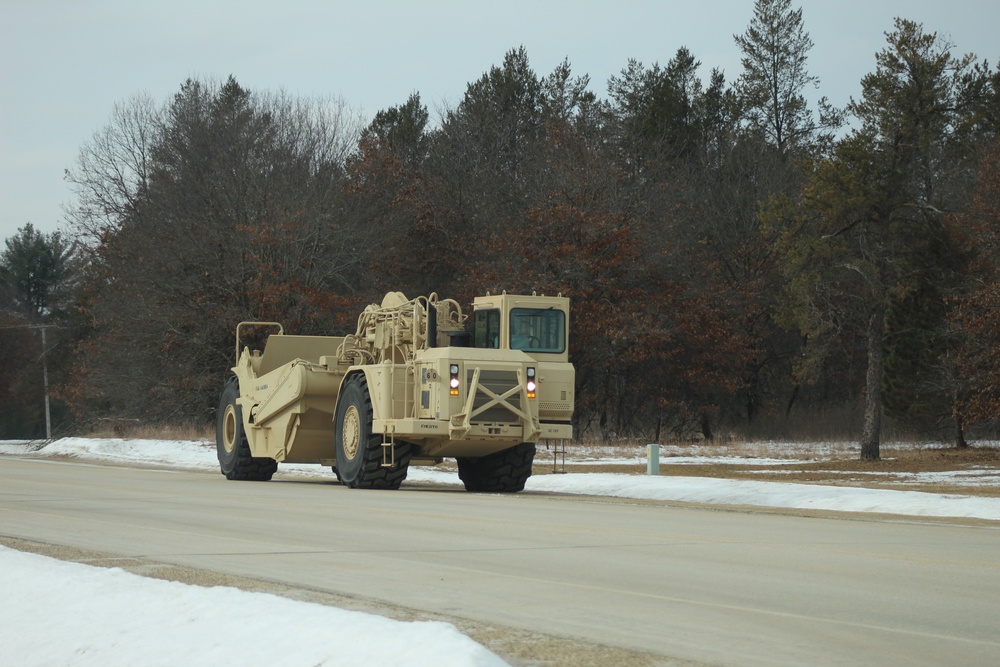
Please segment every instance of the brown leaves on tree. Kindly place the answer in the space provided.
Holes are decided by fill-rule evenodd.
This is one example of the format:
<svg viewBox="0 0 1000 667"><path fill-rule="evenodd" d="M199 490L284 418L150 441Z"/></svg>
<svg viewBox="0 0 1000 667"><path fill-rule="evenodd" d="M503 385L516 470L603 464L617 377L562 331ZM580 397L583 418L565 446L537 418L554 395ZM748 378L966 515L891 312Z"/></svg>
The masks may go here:
<svg viewBox="0 0 1000 667"><path fill-rule="evenodd" d="M949 221L949 231L966 258L965 273L973 278L966 290L949 300L949 319L958 341L954 354L957 378L962 381L957 385L955 406L956 418L966 423L996 419L1000 411L1000 143L996 143L983 160L970 208Z"/></svg>

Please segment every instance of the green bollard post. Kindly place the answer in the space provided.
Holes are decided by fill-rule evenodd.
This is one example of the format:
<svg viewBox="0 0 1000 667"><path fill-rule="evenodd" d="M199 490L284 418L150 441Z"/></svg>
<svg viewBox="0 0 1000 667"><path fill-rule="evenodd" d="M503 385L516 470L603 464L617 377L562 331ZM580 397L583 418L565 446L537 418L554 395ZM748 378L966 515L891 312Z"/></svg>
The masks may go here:
<svg viewBox="0 0 1000 667"><path fill-rule="evenodd" d="M660 473L659 454L660 444L647 444L647 475L659 475Z"/></svg>

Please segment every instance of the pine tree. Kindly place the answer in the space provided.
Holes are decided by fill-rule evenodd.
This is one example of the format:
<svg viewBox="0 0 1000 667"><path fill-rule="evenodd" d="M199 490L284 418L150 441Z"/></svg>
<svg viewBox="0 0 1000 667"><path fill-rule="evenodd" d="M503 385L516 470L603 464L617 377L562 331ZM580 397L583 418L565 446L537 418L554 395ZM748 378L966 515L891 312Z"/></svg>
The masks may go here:
<svg viewBox="0 0 1000 667"><path fill-rule="evenodd" d="M952 58L950 45L911 21L896 20L896 31L887 35L888 46L876 56L876 71L862 79L863 96L848 108L861 125L837 144L831 159L818 163L805 187L797 225L789 234L795 249L789 256L787 301L802 333L821 338L836 332L844 335L844 322L856 322L856 334L866 339L867 365L861 458L879 459L883 387L898 388L902 378L883 379L885 374L903 372L921 361L909 351L890 345L892 356L886 361L887 334L902 336L902 321L915 321L905 300L919 294L922 307L930 308L934 292L948 272L950 250L943 244L944 230L941 210L956 210L964 194L949 175L966 171L966 152L954 149L959 140L957 129L966 126L966 115L978 105L958 103L960 92L970 89L969 79L983 75L972 67L972 57ZM934 336L933 321L923 321L921 336ZM813 349L822 350L826 346L818 340Z"/></svg>
<svg viewBox="0 0 1000 667"><path fill-rule="evenodd" d="M6 249L0 256L0 287L8 308L36 323L41 323L64 312L68 305L69 291L73 275L73 245L65 241L59 232L43 234L34 229L32 223L27 223L16 235L6 240Z"/></svg>
<svg viewBox="0 0 1000 667"><path fill-rule="evenodd" d="M819 79L808 72L806 64L813 42L803 26L802 9L791 9L791 0L756 0L753 19L745 33L733 37L742 53L743 72L737 82L737 90L744 106L744 115L750 126L762 132L771 144L784 154L830 140L830 131L840 125L842 115L823 98L819 102L821 112L818 120L811 112L804 94L807 89L818 87Z"/></svg>

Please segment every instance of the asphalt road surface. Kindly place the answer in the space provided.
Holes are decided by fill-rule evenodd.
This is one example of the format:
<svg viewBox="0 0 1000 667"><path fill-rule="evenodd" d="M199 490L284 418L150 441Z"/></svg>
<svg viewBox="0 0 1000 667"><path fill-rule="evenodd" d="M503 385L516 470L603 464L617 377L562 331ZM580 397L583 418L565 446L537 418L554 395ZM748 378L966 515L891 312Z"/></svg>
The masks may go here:
<svg viewBox="0 0 1000 667"><path fill-rule="evenodd" d="M995 665L1000 655L1000 528L997 524L932 522L874 517L803 516L535 494L479 495L424 485L394 492L350 490L333 482L290 480L261 483L227 481L221 475L0 457L0 535L286 584L292 588L319 591L661 656L664 664L783 665Z"/></svg>

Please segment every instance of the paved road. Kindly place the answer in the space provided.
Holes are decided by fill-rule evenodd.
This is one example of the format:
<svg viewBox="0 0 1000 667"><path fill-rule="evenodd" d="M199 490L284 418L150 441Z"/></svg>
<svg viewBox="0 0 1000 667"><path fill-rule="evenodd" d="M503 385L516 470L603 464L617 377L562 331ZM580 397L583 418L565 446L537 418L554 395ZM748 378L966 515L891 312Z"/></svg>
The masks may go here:
<svg viewBox="0 0 1000 667"><path fill-rule="evenodd" d="M812 518L537 495L483 496L426 487L405 487L398 492L358 491L319 481L229 482L214 474L125 468L0 457L0 535L21 538L268 580L615 646L701 663L735 665L994 665L1000 653L1000 527L851 518Z"/></svg>

